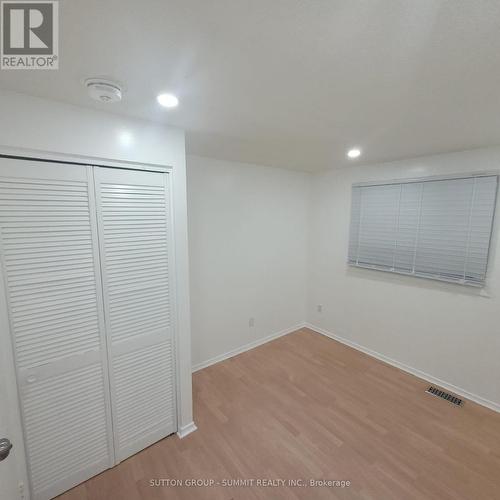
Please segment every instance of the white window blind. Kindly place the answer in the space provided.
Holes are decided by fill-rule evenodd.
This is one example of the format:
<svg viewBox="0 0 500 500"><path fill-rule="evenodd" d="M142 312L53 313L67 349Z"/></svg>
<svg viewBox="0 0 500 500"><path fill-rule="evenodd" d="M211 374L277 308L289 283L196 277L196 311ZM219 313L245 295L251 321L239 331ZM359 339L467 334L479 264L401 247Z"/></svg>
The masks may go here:
<svg viewBox="0 0 500 500"><path fill-rule="evenodd" d="M498 178L493 174L457 178L435 179L372 185L354 185L352 189L351 219L348 258L349 265L448 281L477 286L484 286L495 206Z"/></svg>

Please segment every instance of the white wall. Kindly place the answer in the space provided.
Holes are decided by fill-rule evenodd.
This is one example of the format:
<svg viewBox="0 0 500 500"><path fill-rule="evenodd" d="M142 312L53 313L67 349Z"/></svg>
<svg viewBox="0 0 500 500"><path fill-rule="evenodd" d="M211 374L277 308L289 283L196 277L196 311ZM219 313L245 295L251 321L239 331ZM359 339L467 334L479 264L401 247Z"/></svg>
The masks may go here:
<svg viewBox="0 0 500 500"><path fill-rule="evenodd" d="M52 157L54 153L63 158L67 154L93 164L104 164L115 161L157 164L173 167L173 190L177 296L177 323L179 340L180 376L178 382L180 386L179 417L179 428L188 427L192 419L191 364L188 255L185 152L184 131L120 116L8 92L0 92L0 153L39 157ZM7 367L2 365L1 376L7 376Z"/></svg>
<svg viewBox="0 0 500 500"><path fill-rule="evenodd" d="M487 297L475 289L457 285L363 269L350 268L346 265L350 211L351 186L353 182L407 178L443 174L496 170L500 169L500 149L487 149L435 156L370 166L345 168L314 175L311 186L309 272L307 318L309 323L434 377L473 395L480 401L491 406L500 405L500 254L497 235L500 218L497 214L488 274ZM317 311L317 304L323 304L323 313Z"/></svg>
<svg viewBox="0 0 500 500"><path fill-rule="evenodd" d="M190 251L192 330L192 355L195 369L231 351L301 324L305 317L306 291L306 267L308 174L280 169L188 156L187 162L188 182L188 211ZM255 327L249 327L250 317L255 318Z"/></svg>

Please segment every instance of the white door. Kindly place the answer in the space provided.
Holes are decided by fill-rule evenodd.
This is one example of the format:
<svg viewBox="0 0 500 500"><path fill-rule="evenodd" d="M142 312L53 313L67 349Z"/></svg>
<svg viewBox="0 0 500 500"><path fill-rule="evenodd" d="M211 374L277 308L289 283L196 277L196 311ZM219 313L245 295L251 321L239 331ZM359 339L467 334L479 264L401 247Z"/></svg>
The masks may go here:
<svg viewBox="0 0 500 500"><path fill-rule="evenodd" d="M14 454L17 450L17 446L22 446L22 444L15 441L11 435L9 421L8 406L3 402L0 406L0 498L8 500L13 500L19 498L19 494L17 490L18 486L18 482L16 466ZM7 390L4 379L0 377L0 397L2 401L7 403ZM16 449L11 449L8 456L5 457L9 447L13 446L12 441L16 443Z"/></svg>
<svg viewBox="0 0 500 500"><path fill-rule="evenodd" d="M106 324L107 329L116 458L122 460L162 438L176 431L174 350L172 330L172 260L170 240L171 227L168 174L97 167L94 169Z"/></svg>
<svg viewBox="0 0 500 500"><path fill-rule="evenodd" d="M18 402L11 351L11 342L9 336L8 323L5 315L0 320L0 440L9 440L0 442L0 498L7 500L16 500L21 498L19 487L23 488L27 487L25 472L24 444L19 419ZM6 306L2 288L0 283L0 310L6 312ZM9 443L12 447L6 457L6 450Z"/></svg>
<svg viewBox="0 0 500 500"><path fill-rule="evenodd" d="M33 499L48 499L91 477L114 464L106 348L95 213L92 167L69 165L0 158L0 240L2 259L2 271L8 301L10 332L12 338Z"/></svg>
<svg viewBox="0 0 500 500"><path fill-rule="evenodd" d="M0 450L0 499L13 500L21 499L21 492L27 485L24 449L24 442L21 429L15 372L12 354L12 346L7 315L7 304L4 292L5 288L0 275L0 439L6 439L12 446L7 457L4 450L8 443L2 442Z"/></svg>

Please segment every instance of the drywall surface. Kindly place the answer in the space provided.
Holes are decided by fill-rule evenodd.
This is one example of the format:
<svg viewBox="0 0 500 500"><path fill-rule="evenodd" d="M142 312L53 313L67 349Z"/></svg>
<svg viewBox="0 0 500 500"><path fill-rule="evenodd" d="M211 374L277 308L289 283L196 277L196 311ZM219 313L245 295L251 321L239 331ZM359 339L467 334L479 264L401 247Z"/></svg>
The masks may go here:
<svg viewBox="0 0 500 500"><path fill-rule="evenodd" d="M355 182L410 178L479 171L500 171L500 149L495 148L434 156L363 167L351 167L325 172L312 176L309 217L310 242L309 254L307 322L312 325L389 359L455 387L492 407L500 404L500 255L498 244L499 212L497 208L490 254L487 287L483 291L463 286L369 270L347 267L347 257L351 195L351 185Z"/></svg>
<svg viewBox="0 0 500 500"><path fill-rule="evenodd" d="M309 175L301 172L188 156L187 162L188 182L188 212L190 248L192 331L192 356L195 369L210 363L270 336L288 331L305 320L306 291L307 218Z"/></svg>

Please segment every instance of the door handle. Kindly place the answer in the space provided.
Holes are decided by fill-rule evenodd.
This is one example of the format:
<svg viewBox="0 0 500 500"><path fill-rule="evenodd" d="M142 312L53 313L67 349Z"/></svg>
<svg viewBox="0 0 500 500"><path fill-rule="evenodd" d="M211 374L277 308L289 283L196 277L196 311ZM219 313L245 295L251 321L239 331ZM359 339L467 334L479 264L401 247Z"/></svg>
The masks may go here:
<svg viewBox="0 0 500 500"><path fill-rule="evenodd" d="M5 460L8 456L13 446L9 439L3 438L1 439L0 440L0 461L1 461Z"/></svg>

